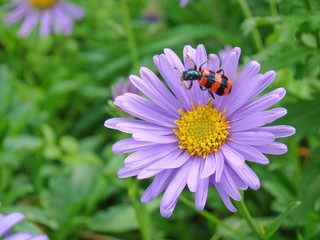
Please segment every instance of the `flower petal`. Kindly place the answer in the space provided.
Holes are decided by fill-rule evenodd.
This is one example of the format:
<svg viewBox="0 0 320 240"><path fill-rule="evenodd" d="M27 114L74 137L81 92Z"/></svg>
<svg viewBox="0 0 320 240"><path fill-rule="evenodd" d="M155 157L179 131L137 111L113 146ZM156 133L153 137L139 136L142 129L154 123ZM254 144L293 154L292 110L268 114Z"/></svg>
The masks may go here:
<svg viewBox="0 0 320 240"><path fill-rule="evenodd" d="M175 118L170 115L167 111L161 108L156 104L142 97L135 94L126 93L126 94L119 96L115 99L115 104L123 110L128 113L136 117L149 122L162 126L170 127L174 127Z"/></svg>
<svg viewBox="0 0 320 240"><path fill-rule="evenodd" d="M160 172L149 186L144 192L141 198L141 202L146 203L156 198L168 185L172 178L175 173L176 170L172 169L168 169L170 170L165 170Z"/></svg>
<svg viewBox="0 0 320 240"><path fill-rule="evenodd" d="M200 211L204 209L206 202L208 193L209 181L210 178L208 176L207 178L201 179L199 179L198 187L196 192L195 195L195 204L196 208Z"/></svg>
<svg viewBox="0 0 320 240"><path fill-rule="evenodd" d="M197 157L199 156L195 157L191 160L188 160L192 162L192 164L190 168L191 169L189 172L187 180L187 184L190 191L191 192L196 192L198 187L199 178L199 174L201 166L202 163L204 159L201 159L201 157Z"/></svg>
<svg viewBox="0 0 320 240"><path fill-rule="evenodd" d="M216 166L215 176L215 180L216 182L220 182L222 173L224 168L225 163L224 156L221 150L217 150L219 151L215 152Z"/></svg>
<svg viewBox="0 0 320 240"><path fill-rule="evenodd" d="M228 195L223 188L222 189L221 183L219 183L215 182L214 185L222 199L226 207L232 212L237 212L237 209L235 208L230 200Z"/></svg>
<svg viewBox="0 0 320 240"><path fill-rule="evenodd" d="M257 131L267 131L271 133L277 138L290 137L288 136L294 135L296 131L294 127L286 125L276 125L278 126L274 126L260 127L252 130Z"/></svg>
<svg viewBox="0 0 320 240"><path fill-rule="evenodd" d="M0 236L2 236L16 224L22 220L26 218L25 217L22 213L16 212L14 212L4 217L0 223Z"/></svg>
<svg viewBox="0 0 320 240"><path fill-rule="evenodd" d="M216 170L216 162L215 155L211 153L207 155L205 160L203 171L201 172L200 179L203 179L208 177L214 174Z"/></svg>
<svg viewBox="0 0 320 240"><path fill-rule="evenodd" d="M254 147L252 147L248 145L241 144L233 142L229 141L231 142L228 142L228 145L236 151L240 152L244 157L245 159L249 161L254 162L261 164L268 164L269 162L269 160L259 151Z"/></svg>
<svg viewBox="0 0 320 240"><path fill-rule="evenodd" d="M261 112L256 113L251 115L252 116L247 117L235 122L230 122L230 126L232 130L232 132L236 132L250 130L267 124L270 123L283 116L286 115L287 111L285 108L276 108L272 109Z"/></svg>
<svg viewBox="0 0 320 240"><path fill-rule="evenodd" d="M139 141L137 141L132 138L126 138L128 139L123 139L113 144L112 149L113 153L118 154L128 153L137 151L143 149L143 148L148 146L155 145L155 143Z"/></svg>
<svg viewBox="0 0 320 240"><path fill-rule="evenodd" d="M177 170L175 175L169 184L162 198L161 203L165 209L169 209L174 206L182 191L185 187L192 162L188 160L181 168Z"/></svg>
<svg viewBox="0 0 320 240"><path fill-rule="evenodd" d="M40 14L39 11L30 11L24 20L19 30L19 34L18 32L19 37L25 37L29 36L32 30L34 29L40 18Z"/></svg>
<svg viewBox="0 0 320 240"><path fill-rule="evenodd" d="M277 142L273 142L262 146L254 146L256 149L264 153L275 155L280 155L286 153L288 149L286 145L282 143Z"/></svg>
<svg viewBox="0 0 320 240"><path fill-rule="evenodd" d="M247 131L245 132L239 132L231 133L230 138L232 142L236 142L241 144L256 145L262 145L273 142L275 140L275 136L271 133L269 132L259 131L255 132L251 131Z"/></svg>
<svg viewBox="0 0 320 240"><path fill-rule="evenodd" d="M221 146L221 150L222 152L229 164L240 166L244 164L245 160L243 156L241 154L230 147L229 148L228 144L224 144Z"/></svg>
<svg viewBox="0 0 320 240"><path fill-rule="evenodd" d="M125 165L131 167L135 167L143 165L147 163L149 163L161 158L174 151L178 149L178 146L175 144L157 144L159 145L146 147L138 151L133 153L127 157L124 161Z"/></svg>

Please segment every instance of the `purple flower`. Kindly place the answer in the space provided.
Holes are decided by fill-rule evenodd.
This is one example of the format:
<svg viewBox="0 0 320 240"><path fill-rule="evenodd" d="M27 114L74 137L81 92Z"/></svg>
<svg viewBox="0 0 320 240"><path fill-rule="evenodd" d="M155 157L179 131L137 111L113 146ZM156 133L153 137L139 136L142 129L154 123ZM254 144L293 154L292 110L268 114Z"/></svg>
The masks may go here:
<svg viewBox="0 0 320 240"><path fill-rule="evenodd" d="M8 215L7 216L0 214L0 237L5 237L5 240L48 240L47 236L42 234L42 235L35 236L30 232L24 232L11 235L12 231L11 228L16 224L25 218L25 216L19 212L15 212Z"/></svg>
<svg viewBox="0 0 320 240"><path fill-rule="evenodd" d="M180 7L185 7L187 4L189 0L181 0L180 3Z"/></svg>
<svg viewBox="0 0 320 240"><path fill-rule="evenodd" d="M73 29L75 19L78 20L82 19L84 14L84 10L80 7L73 4L58 0L11 0L11 2L5 6L11 11L5 15L4 22L5 25L14 25L21 21L23 21L18 33L19 37L25 37L29 36L31 32L36 26L40 22L39 34L42 38L51 34L52 28L55 34L62 32L67 36L71 34Z"/></svg>
<svg viewBox="0 0 320 240"><path fill-rule="evenodd" d="M287 137L295 133L295 128L284 125L262 127L287 114L286 109L280 107L266 110L283 98L286 92L284 88L278 88L260 97L256 98L274 79L277 74L273 71L269 71L264 74L259 74L260 64L255 61L248 63L234 81L231 94L224 96L215 95L215 100L211 100L207 91L200 91L198 81L193 82L193 87L189 90L179 85L181 72L194 68L193 63L188 59L187 54L199 66L207 60L207 54L203 45L199 45L196 50L187 45L183 50L184 60L184 65L172 50L166 48L163 54L154 56L154 63L170 89L165 86L153 72L146 68L140 70L141 78L131 75L130 79L133 84L151 100L145 98L138 95L127 93L115 99L115 104L124 111L140 119L113 118L106 121L104 126L132 134L132 138L123 139L114 144L112 148L113 152L117 154L134 152L127 157L124 161L125 166L119 170L118 177L123 178L137 176L139 180L157 176L143 194L141 201L146 203L156 198L160 193L164 191L160 206L161 215L168 218L172 213L180 195L187 184L190 191L195 193L195 205L197 209L201 210L205 207L209 186L213 185L220 195L227 208L232 212L236 211L229 197L237 201L241 199L238 189L245 190L249 187L255 190L260 189L260 182L258 177L252 169L248 166L246 161L261 164L268 164L269 160L265 157L264 153L277 155L287 153L287 147L284 143L275 142L275 138ZM218 56L214 54L209 54L209 61L202 66L212 71L216 71L221 68L225 70L225 75L233 82L238 66L241 49L235 46L225 58L221 65Z"/></svg>
<svg viewBox="0 0 320 240"><path fill-rule="evenodd" d="M128 92L129 93L139 94L139 89L136 88L130 81L127 83L124 82L124 78L122 77L120 77L117 84L113 86L111 86L112 96L113 99L117 98L116 97Z"/></svg>

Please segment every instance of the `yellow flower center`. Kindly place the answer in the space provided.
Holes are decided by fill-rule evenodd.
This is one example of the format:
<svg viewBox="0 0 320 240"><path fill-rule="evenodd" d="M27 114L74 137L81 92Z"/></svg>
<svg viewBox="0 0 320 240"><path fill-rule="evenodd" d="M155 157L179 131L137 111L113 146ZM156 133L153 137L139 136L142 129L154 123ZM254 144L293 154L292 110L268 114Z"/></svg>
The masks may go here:
<svg viewBox="0 0 320 240"><path fill-rule="evenodd" d="M174 129L174 133L179 139L179 147L190 153L192 155L196 154L205 158L207 154L215 152L220 148L222 144L226 142L226 139L229 134L230 133L226 130L230 128L229 123L223 115L226 111L221 112L213 107L210 102L209 104L205 106L201 102L199 107L195 107L192 102L193 109L186 112L179 108L179 112L181 115L181 119L174 122L178 127L178 129Z"/></svg>
<svg viewBox="0 0 320 240"><path fill-rule="evenodd" d="M55 3L56 5L57 0L30 0L32 5L37 8L45 9L46 8L53 6Z"/></svg>

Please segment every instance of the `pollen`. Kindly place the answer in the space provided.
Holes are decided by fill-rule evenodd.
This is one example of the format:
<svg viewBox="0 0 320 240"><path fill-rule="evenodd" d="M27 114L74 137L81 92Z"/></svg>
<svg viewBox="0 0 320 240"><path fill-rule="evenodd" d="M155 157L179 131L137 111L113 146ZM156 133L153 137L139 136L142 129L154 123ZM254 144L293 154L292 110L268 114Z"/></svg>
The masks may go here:
<svg viewBox="0 0 320 240"><path fill-rule="evenodd" d="M228 129L230 128L229 121L226 121L226 116L223 115L226 111L221 112L213 107L210 103L204 106L201 102L199 107L195 107L192 102L192 110L186 111L179 109L179 112L181 116L181 120L176 120L175 123L178 129L174 129L174 133L179 139L179 147L192 155L197 155L201 156L205 158L207 154L212 153L218 151L223 143L225 143L229 134Z"/></svg>
<svg viewBox="0 0 320 240"><path fill-rule="evenodd" d="M57 0L30 0L31 4L35 7L37 8L44 9L52 6L56 4Z"/></svg>

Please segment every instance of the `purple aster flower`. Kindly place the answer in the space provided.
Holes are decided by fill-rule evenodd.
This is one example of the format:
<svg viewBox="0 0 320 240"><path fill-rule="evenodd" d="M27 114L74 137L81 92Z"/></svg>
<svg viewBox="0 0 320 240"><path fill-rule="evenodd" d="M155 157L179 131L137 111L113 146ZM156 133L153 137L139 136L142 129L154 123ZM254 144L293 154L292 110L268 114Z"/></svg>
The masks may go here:
<svg viewBox="0 0 320 240"><path fill-rule="evenodd" d="M185 7L187 4L189 0L181 0L180 3L180 7Z"/></svg>
<svg viewBox="0 0 320 240"><path fill-rule="evenodd" d="M5 237L5 240L48 240L47 236L42 234L42 235L35 236L30 232L24 232L11 235L12 231L11 228L16 224L25 218L25 217L22 213L16 212L8 215L7 216L0 214L0 237Z"/></svg>
<svg viewBox="0 0 320 240"><path fill-rule="evenodd" d="M20 28L18 33L19 37L25 37L29 36L31 32L36 26L40 22L39 34L42 38L51 34L52 28L55 34L62 32L67 36L71 34L73 29L75 19L78 20L82 19L84 14L84 10L80 7L73 4L58 0L11 0L11 2L5 6L11 11L7 13L4 19L5 25L13 25L17 23L22 20L22 24Z"/></svg>
<svg viewBox="0 0 320 240"><path fill-rule="evenodd" d="M114 100L116 97L128 92L129 93L139 94L139 89L138 89L133 85L131 81L128 81L128 83L125 83L123 77L120 77L117 84L112 86L111 85L112 97Z"/></svg>
<svg viewBox="0 0 320 240"><path fill-rule="evenodd" d="M209 186L214 186L220 195L227 208L234 213L236 210L229 198L239 201L241 197L237 189L245 190L249 187L255 190L260 188L259 178L247 163L269 164L269 161L264 154L284 154L287 150L287 145L275 141L275 139L289 136L295 133L295 128L285 125L271 126L264 126L287 114L286 109L280 107L268 109L283 98L286 92L284 88L278 88L262 96L257 97L274 79L277 73L270 71L259 75L260 63L253 61L247 64L234 81L231 94L224 96L215 95L215 100L210 99L208 91L200 91L198 81L193 82L193 87L189 90L179 84L182 71L195 68L189 57L199 66L206 61L202 67L214 71L222 68L229 79L233 82L237 70L241 49L237 47L233 48L221 64L217 54L210 54L208 60L206 50L202 44L195 49L187 45L183 50L184 60L184 65L172 50L166 48L163 54L154 56L154 63L170 89L165 86L153 72L146 68L140 70L141 78L131 75L130 79L133 84L151 100L135 94L127 93L115 99L115 104L124 111L140 119L113 118L106 121L104 126L132 134L132 138L123 139L114 144L112 148L113 152L117 154L134 152L124 160L124 165L117 174L121 178L136 176L141 180L155 176L153 181L142 195L142 202L146 203L156 198L160 193L164 191L160 206L161 215L168 218L172 213L183 189L187 186L191 192L195 192L195 206L199 211L205 207Z"/></svg>

